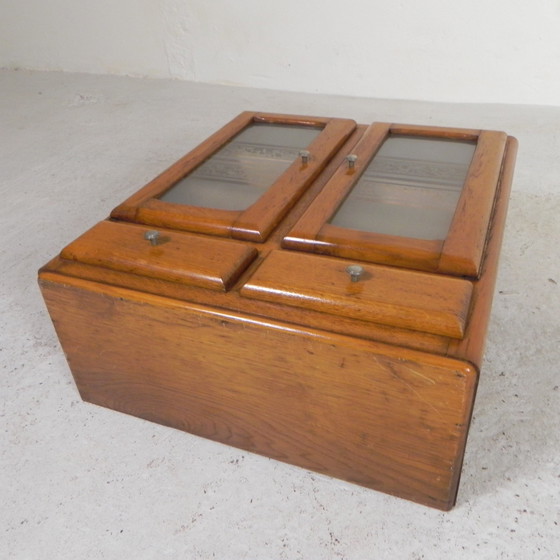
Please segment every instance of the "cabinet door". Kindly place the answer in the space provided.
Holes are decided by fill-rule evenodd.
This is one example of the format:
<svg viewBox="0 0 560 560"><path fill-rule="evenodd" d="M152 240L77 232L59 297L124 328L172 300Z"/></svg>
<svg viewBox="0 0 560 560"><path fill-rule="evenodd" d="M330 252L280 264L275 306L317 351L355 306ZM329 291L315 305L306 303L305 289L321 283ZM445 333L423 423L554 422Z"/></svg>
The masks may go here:
<svg viewBox="0 0 560 560"><path fill-rule="evenodd" d="M283 247L361 260L462 276L478 276L502 166L508 143L507 134L500 132L375 123L369 127L344 164L340 166L283 242Z"/></svg>
<svg viewBox="0 0 560 560"><path fill-rule="evenodd" d="M112 218L145 224L254 241L263 241L279 222L355 129L356 123L350 120L293 116L244 112L115 209L111 214Z"/></svg>

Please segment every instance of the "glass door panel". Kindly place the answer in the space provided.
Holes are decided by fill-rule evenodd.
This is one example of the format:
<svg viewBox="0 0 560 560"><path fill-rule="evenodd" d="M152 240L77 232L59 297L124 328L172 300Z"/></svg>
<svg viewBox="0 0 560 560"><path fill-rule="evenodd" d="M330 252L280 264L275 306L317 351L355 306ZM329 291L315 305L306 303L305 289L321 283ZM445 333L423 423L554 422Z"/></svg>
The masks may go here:
<svg viewBox="0 0 560 560"><path fill-rule="evenodd" d="M265 240L355 130L356 124L353 120L266 113L243 112L114 209L110 215L114 219L154 226L261 242Z"/></svg>
<svg viewBox="0 0 560 560"><path fill-rule="evenodd" d="M507 137L504 132L380 123L374 123L368 127L318 195L283 240L284 248L318 253L402 267L475 277L479 274L494 201L499 184Z"/></svg>
<svg viewBox="0 0 560 560"><path fill-rule="evenodd" d="M264 193L289 167L300 155L300 151L308 147L321 131L321 127L289 125L266 123L253 123L235 137L185 178L179 181L160 197L160 201L224 210L244 210L256 202Z"/></svg>
<svg viewBox="0 0 560 560"><path fill-rule="evenodd" d="M343 228L418 239L444 239L449 229L476 146L476 142L405 136L392 136L387 138L343 203L328 223Z"/></svg>

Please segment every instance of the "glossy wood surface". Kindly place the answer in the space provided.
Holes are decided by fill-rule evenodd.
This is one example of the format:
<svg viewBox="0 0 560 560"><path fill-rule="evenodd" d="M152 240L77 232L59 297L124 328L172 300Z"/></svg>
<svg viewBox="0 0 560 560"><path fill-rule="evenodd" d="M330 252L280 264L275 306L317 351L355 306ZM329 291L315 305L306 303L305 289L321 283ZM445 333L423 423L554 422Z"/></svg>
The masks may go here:
<svg viewBox="0 0 560 560"><path fill-rule="evenodd" d="M180 304L160 297L71 278L60 278L45 272L41 282L45 298L83 399L88 401L356 483L442 509L453 506L477 376L472 367L458 361L275 322L258 320L190 304ZM85 347L103 348L102 359L97 352L82 352Z"/></svg>
<svg viewBox="0 0 560 560"><path fill-rule="evenodd" d="M138 220L138 212L144 203L160 195L178 181L184 177L223 146L233 137L249 125L254 120L255 112L243 112L180 159L114 209L111 213L111 218L134 222ZM153 225L164 225L160 222Z"/></svg>
<svg viewBox="0 0 560 560"><path fill-rule="evenodd" d="M441 509L449 509L455 501L487 329L517 143L499 132L380 124L369 127L342 120L245 112L114 211L113 218L93 227L40 270L40 286L81 395L85 400ZM385 138L394 133L480 142L453 223L474 219L472 227L452 229L446 240L427 241L355 231L326 223ZM242 213L162 203L157 196L250 123L259 121L331 126L333 150L313 151L308 170L298 161L286 190L273 186L251 219L243 223ZM346 266L359 263L365 270L359 282L350 282ZM162 241L152 247L143 234L157 225ZM456 278L465 263L481 258L467 279ZM349 170L344 156L357 151L361 156L354 170ZM259 235L247 234L264 215ZM302 190L296 180L307 172L309 182Z"/></svg>
<svg viewBox="0 0 560 560"><path fill-rule="evenodd" d="M241 296L240 289L251 276L253 272L266 257L259 256L253 261L231 289L226 292L199 288L195 286L132 274L58 258L53 259L47 266L46 270L55 270L62 275L84 278L97 282L130 288L155 295L162 295L181 302L195 302L215 308L219 308L227 312L244 313L251 316L257 316L315 329L332 329L332 317L322 312L311 309L254 299ZM339 315L336 319L336 331L341 334L366 340L376 341L440 355L448 355L449 337L376 323Z"/></svg>
<svg viewBox="0 0 560 560"><path fill-rule="evenodd" d="M290 247L290 240L305 239L314 240L335 211L343 201L388 135L390 130L390 125L386 123L375 123L366 130L357 145L353 147L352 154L358 156L353 169L349 169L347 163L342 163L324 188L285 240L285 245Z"/></svg>
<svg viewBox="0 0 560 560"><path fill-rule="evenodd" d="M111 214L112 218L156 226L260 242L264 241L353 132L357 125L354 121L347 119L312 117L246 112L237 117L119 206ZM157 199L164 193L229 142L233 137L254 122L303 126L322 126L322 132L307 148L310 153L309 161L305 163L298 159L275 181L257 201L248 208L234 211L198 207L185 204L174 204Z"/></svg>
<svg viewBox="0 0 560 560"><path fill-rule="evenodd" d="M45 268L58 271L65 275L90 279L97 282L122 286L148 293L163 295L179 301L194 301L213 307L218 307L226 310L274 319L317 329L325 329L325 314L311 310L240 297L239 289L251 276L253 271L271 250L277 249L282 239L298 220L311 202L321 190L330 176L344 159L344 154L351 151L367 127L360 124L338 154L329 162L322 173L302 196L300 200L264 243L245 242L259 251L259 256L248 267L231 290L226 292L203 289L190 285L137 275L63 259L56 257ZM337 320L337 331L343 334L368 340L374 340L428 352L445 355L448 345L447 338L423 332L415 331L339 316Z"/></svg>
<svg viewBox="0 0 560 560"><path fill-rule="evenodd" d="M482 259L490 219L503 160L507 136L504 132L482 131L479 136L477 146L461 196L448 234L443 246L438 268L441 272L458 275L478 276Z"/></svg>
<svg viewBox="0 0 560 560"><path fill-rule="evenodd" d="M287 248L428 271L436 271L459 276L478 276L503 157L507 135L501 132L379 123L375 123L369 127L353 151L358 157L353 170L343 163L317 198L283 241L283 246ZM339 227L328 223L367 167L384 141L390 134L444 139L477 141L477 147L446 239L436 240L416 239Z"/></svg>
<svg viewBox="0 0 560 560"><path fill-rule="evenodd" d="M462 340L450 341L448 355L460 356L474 364L481 366L483 358L495 285L498 269L500 250L504 233L509 198L512 186L513 176L518 146L516 138L509 137L507 142L503 167L499 182L498 191L488 234L484 257L482 263L480 279L473 283L473 291L472 312L465 335Z"/></svg>
<svg viewBox="0 0 560 560"><path fill-rule="evenodd" d="M339 315L456 338L462 338L470 306L472 284L465 280L376 265L362 265L362 272L358 281L352 281L347 269L350 261L284 251L273 251L241 289L241 294L247 297L307 308L335 315Z"/></svg>
<svg viewBox="0 0 560 560"><path fill-rule="evenodd" d="M257 254L257 250L238 242L210 238L166 230L161 230L156 246L152 245L144 236L149 229L142 226L105 221L98 224L64 249L61 254L62 258L125 272L216 290L228 290Z"/></svg>
<svg viewBox="0 0 560 560"><path fill-rule="evenodd" d="M332 119L326 125L319 137L308 148L310 155L308 163L303 163L300 158L294 162L278 181L268 189L267 193L254 204L238 216L231 229L231 237L238 239L264 241L285 215L294 205L306 189L324 167L326 162L337 152L356 126L354 121L339 119Z"/></svg>

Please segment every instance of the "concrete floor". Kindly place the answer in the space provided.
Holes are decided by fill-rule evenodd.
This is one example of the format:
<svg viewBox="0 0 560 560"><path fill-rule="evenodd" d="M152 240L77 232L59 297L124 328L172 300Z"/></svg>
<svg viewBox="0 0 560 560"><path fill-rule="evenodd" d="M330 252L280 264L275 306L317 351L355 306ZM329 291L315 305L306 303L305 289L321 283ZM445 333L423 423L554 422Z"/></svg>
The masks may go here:
<svg viewBox="0 0 560 560"><path fill-rule="evenodd" d="M560 314L560 108L488 105L457 105L306 95L178 82L73 74L0 71L0 107L1 271L1 328L0 559L151 559L155 558L224 559L433 559L560 558L560 330L558 318ZM365 124L373 120L501 129L519 138L520 149L485 360L456 508L446 514L81 402L36 285L36 270L84 230L105 217L114 206L240 111L253 110L349 117Z"/></svg>

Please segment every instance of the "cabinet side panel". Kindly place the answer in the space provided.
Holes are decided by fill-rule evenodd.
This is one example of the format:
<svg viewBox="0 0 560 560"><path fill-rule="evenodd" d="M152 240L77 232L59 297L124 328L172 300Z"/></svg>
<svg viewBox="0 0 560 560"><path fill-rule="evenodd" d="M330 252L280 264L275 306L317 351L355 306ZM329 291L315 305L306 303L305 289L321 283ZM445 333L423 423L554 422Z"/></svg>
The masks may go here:
<svg viewBox="0 0 560 560"><path fill-rule="evenodd" d="M342 336L266 322L126 290L67 278L44 275L40 285L81 395L84 400L329 475L438 508L449 509L454 503L476 382L476 372L459 361Z"/></svg>

